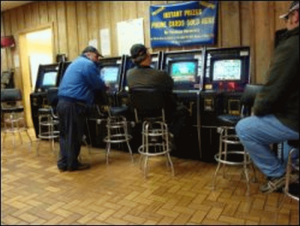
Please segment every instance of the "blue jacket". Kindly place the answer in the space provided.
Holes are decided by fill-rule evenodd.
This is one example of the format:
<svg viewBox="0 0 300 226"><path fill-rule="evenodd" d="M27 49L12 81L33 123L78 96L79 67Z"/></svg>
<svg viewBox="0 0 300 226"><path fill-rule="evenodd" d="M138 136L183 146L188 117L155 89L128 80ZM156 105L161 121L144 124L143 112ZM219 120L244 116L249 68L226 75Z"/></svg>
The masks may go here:
<svg viewBox="0 0 300 226"><path fill-rule="evenodd" d="M101 91L105 90L105 84L100 76L100 72L95 62L94 62L83 55L81 55L70 64L67 69L63 77L59 86L58 96L63 97L72 98L85 103L88 105L92 105L94 101L94 95L97 91Z"/></svg>

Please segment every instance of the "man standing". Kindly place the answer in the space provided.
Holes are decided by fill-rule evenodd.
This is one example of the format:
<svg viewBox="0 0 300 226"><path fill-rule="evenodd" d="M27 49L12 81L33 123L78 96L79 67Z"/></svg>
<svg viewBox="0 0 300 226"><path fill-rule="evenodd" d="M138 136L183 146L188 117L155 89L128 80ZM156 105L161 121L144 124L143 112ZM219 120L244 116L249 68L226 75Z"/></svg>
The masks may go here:
<svg viewBox="0 0 300 226"><path fill-rule="evenodd" d="M288 146L286 140L299 140L299 1L293 1L287 13L281 16L286 22L287 31L283 36L276 48L267 73L268 79L261 91L257 96L254 105L254 115L241 120L236 126L236 131L241 141L254 163L267 178L268 182L260 187L261 192L267 193L275 191L283 186L285 182L285 171L289 147ZM270 144L280 143L285 142L283 153L283 163L270 148Z"/></svg>
<svg viewBox="0 0 300 226"><path fill-rule="evenodd" d="M59 101L57 106L57 110L60 126L60 156L57 164L59 171L66 171L81 170L89 168L90 164L83 164L78 161L78 157L80 153L81 144L84 133L84 129L86 121L86 116L88 109L94 102L95 94L103 94L105 89L105 85L103 81L100 77L100 73L98 65L98 62L100 55L97 49L91 46L88 46L83 50L81 55L70 64L65 73L60 84L58 93Z"/></svg>

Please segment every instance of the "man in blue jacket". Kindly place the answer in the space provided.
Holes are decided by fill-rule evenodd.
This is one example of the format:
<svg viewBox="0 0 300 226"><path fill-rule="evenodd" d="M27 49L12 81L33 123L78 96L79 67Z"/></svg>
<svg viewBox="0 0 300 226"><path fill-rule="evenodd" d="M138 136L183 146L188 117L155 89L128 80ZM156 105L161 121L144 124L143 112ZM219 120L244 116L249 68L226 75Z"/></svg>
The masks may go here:
<svg viewBox="0 0 300 226"><path fill-rule="evenodd" d="M57 164L59 171L70 171L87 169L91 165L78 162L78 157L80 153L81 144L84 133L84 129L86 120L87 109L94 103L95 94L103 93L105 89L105 83L100 77L100 73L98 65L98 61L101 56L96 48L89 46L82 51L82 54L69 65L64 75L60 84L58 93L59 101L57 107L57 112L59 117L60 129L60 156Z"/></svg>
<svg viewBox="0 0 300 226"><path fill-rule="evenodd" d="M257 96L254 105L254 115L239 121L236 127L236 131L241 141L254 163L267 178L268 181L260 187L261 192L268 193L275 191L280 188L285 184L285 167L287 160L288 152L289 148L285 141L290 140L295 140L299 139L299 1L293 1L287 13L281 16L286 22L287 31L282 37L274 52L267 74L267 81L261 91ZM276 155L270 148L270 144L285 142L283 153L283 163ZM294 180L297 180L297 175L295 175Z"/></svg>

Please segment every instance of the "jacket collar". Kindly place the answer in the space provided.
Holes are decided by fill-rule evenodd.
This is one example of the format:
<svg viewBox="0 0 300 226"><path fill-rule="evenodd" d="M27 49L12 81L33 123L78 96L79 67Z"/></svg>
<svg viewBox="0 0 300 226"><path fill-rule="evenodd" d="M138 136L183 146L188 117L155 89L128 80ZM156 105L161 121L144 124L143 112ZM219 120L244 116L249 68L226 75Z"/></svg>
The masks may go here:
<svg viewBox="0 0 300 226"><path fill-rule="evenodd" d="M138 68L152 68L150 66L142 65L137 65Z"/></svg>
<svg viewBox="0 0 300 226"><path fill-rule="evenodd" d="M282 38L285 39L289 38L290 37L295 35L299 35L299 26L297 27L292 30L288 30L284 33Z"/></svg>

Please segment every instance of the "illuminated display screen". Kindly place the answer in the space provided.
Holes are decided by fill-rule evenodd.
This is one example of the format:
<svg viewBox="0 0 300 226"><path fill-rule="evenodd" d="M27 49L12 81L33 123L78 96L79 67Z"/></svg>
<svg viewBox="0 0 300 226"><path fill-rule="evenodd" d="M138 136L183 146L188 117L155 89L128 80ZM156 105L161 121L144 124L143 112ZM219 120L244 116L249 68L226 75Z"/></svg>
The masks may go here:
<svg viewBox="0 0 300 226"><path fill-rule="evenodd" d="M119 68L118 66L108 66L110 67L105 67L101 69L101 76L105 83L114 83L118 80L118 76Z"/></svg>
<svg viewBox="0 0 300 226"><path fill-rule="evenodd" d="M197 73L197 63L194 61L181 61L177 62L174 62L170 64L170 76L173 78L174 82L195 82Z"/></svg>
<svg viewBox="0 0 300 226"><path fill-rule="evenodd" d="M241 78L241 71L242 63L240 59L225 59L221 60L218 60L214 62L213 67L213 81L219 81L236 80L240 80Z"/></svg>
<svg viewBox="0 0 300 226"><path fill-rule="evenodd" d="M56 84L57 76L57 72L46 72L43 77L42 87L43 86L55 86Z"/></svg>

